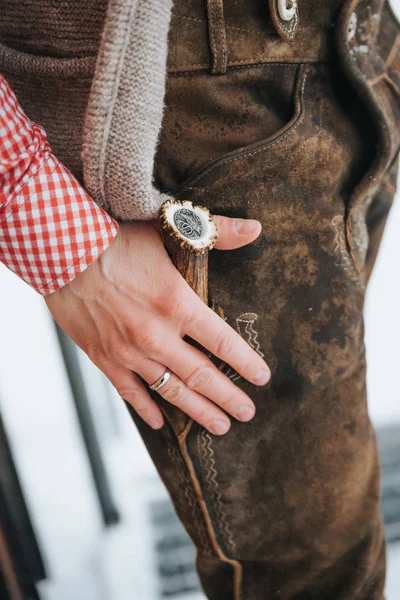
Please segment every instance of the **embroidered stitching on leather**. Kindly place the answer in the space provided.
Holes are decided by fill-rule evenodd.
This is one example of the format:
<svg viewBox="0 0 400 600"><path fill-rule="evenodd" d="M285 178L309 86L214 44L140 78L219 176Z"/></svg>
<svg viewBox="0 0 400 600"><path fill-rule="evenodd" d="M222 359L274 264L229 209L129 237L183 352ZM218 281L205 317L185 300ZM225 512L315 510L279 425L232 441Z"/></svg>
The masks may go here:
<svg viewBox="0 0 400 600"><path fill-rule="evenodd" d="M227 30L228 29L235 31L239 31L245 33L256 33L263 34L264 36L264 32L260 29L254 28L245 28L237 27L232 25L226 24L225 26ZM268 33L273 33L274 29L273 31L272 26L271 29L266 31Z"/></svg>
<svg viewBox="0 0 400 600"><path fill-rule="evenodd" d="M173 65L168 68L173 69L183 69L183 71L170 71L169 74L172 75L176 75L184 73L184 69L189 69L192 67L198 67L202 68L198 70L205 70L209 69L209 64L203 63L193 63L186 65L182 66L178 65Z"/></svg>
<svg viewBox="0 0 400 600"><path fill-rule="evenodd" d="M219 27L220 39L222 51L222 60L221 73L225 73L227 69L227 57L228 53L226 37L226 31L224 23L224 19L223 14L221 16L220 14ZM223 11L223 4L221 4L221 8Z"/></svg>
<svg viewBox="0 0 400 600"><path fill-rule="evenodd" d="M235 321L236 330L261 357L264 357L264 353L261 351L258 339L258 333L254 326L254 324L258 318L258 314L251 312L243 313L236 318ZM224 371L224 374L235 382L242 378L240 374L230 366ZM244 324L244 331L242 327Z"/></svg>
<svg viewBox="0 0 400 600"><path fill-rule="evenodd" d="M221 74L226 72L227 60L227 52L222 0L207 0L208 25L209 35L211 34L210 44L212 56L212 73L217 74Z"/></svg>
<svg viewBox="0 0 400 600"><path fill-rule="evenodd" d="M298 10L296 7L296 12L294 16L291 24L288 28L284 23L280 17L278 18L279 26L282 29L286 32L290 40L293 40L295 31L298 21ZM279 14L279 12L275 6L276 13Z"/></svg>
<svg viewBox="0 0 400 600"><path fill-rule="evenodd" d="M265 66L267 64L265 63L255 63L257 64L248 65L248 64L229 67L231 69L244 69L248 68ZM289 67L298 66L298 63L294 62L275 62L273 63L266 63L271 65L272 66L276 66Z"/></svg>
<svg viewBox="0 0 400 600"><path fill-rule="evenodd" d="M176 18L185 20L203 23L205 24L206 22L206 20L192 17L190 17L178 14L172 11L172 16Z"/></svg>
<svg viewBox="0 0 400 600"><path fill-rule="evenodd" d="M293 19L292 24L290 28L286 27L280 19L279 24L279 25L288 35L289 39L291 39L291 41L294 37L294 31L298 21L297 14L295 15Z"/></svg>
<svg viewBox="0 0 400 600"><path fill-rule="evenodd" d="M239 31L245 33L258 33L265 36L265 32L260 28L243 28L231 25L227 22L225 22L225 28L235 31ZM184 15L180 15L173 12L172 14L174 18L185 20L206 24L206 20L198 18L190 17ZM322 28L315 26L311 25L307 27L298 27L297 30L299 32L303 31L308 32L311 30L314 30L320 32ZM271 25L271 28L266 30L266 33L272 34L275 30Z"/></svg>
<svg viewBox="0 0 400 600"><path fill-rule="evenodd" d="M270 64L292 64L296 65L303 64L313 64L326 62L321 59L316 59L312 57L296 57L296 60L292 60L282 63L276 63L272 61L282 61L282 56L268 56L253 57L231 62L228 64L228 68L232 68L236 65L242 65L251 67L259 65ZM253 63L248 61L254 61L252 60L261 61Z"/></svg>
<svg viewBox="0 0 400 600"><path fill-rule="evenodd" d="M260 345L258 339L258 333L253 326L258 317L257 313L249 313L242 313L240 316L236 318L236 327L239 334L243 337L247 337L247 341L252 348L262 357L264 357L263 353L260 349ZM244 332L246 336L242 333L241 327L244 323Z"/></svg>
<svg viewBox="0 0 400 600"><path fill-rule="evenodd" d="M229 24L229 22L225 22L225 28L246 33L259 33L264 35L266 33L260 28L243 28L235 26ZM172 12L172 16L178 19L192 21L200 23L206 24L206 20L198 18L190 17ZM320 31L322 28L315 26L311 25L307 27L298 27L297 31L308 31L313 30ZM272 33L276 30L271 26L270 30L267 30L267 33Z"/></svg>
<svg viewBox="0 0 400 600"><path fill-rule="evenodd" d="M212 47L213 57L213 63L212 67L214 70L217 64L218 67L219 59L219 46L216 42L215 29L212 17L209 13L208 17L209 21L209 27L211 30ZM210 0L207 1L210 2Z"/></svg>
<svg viewBox="0 0 400 600"><path fill-rule="evenodd" d="M186 471L186 466L178 450L172 441L167 427L165 430L165 436L167 443L167 450L171 460L175 464L184 494L193 516L193 521L200 540L201 550L204 554L211 555L213 554L210 541L207 534L205 527L201 527L201 523L203 523L203 516L197 503L197 499L193 490L190 478Z"/></svg>
<svg viewBox="0 0 400 600"><path fill-rule="evenodd" d="M228 63L227 70L235 68L240 65L244 68L250 68L265 65L280 65L278 64L287 65L304 65L325 64L328 60L314 57L306 57L298 56L294 61L292 56L287 62L281 62L284 58L281 56L261 56L257 57L252 57L238 61L232 61ZM209 69L209 64L203 63L192 63L194 64L182 65L170 65L168 68L169 75L181 75L186 72L191 74L190 67L201 67L197 70L205 70ZM258 62L252 62L253 60Z"/></svg>
<svg viewBox="0 0 400 600"><path fill-rule="evenodd" d="M232 532L228 523L223 507L221 495L218 488L216 464L214 456L214 451L212 447L212 439L210 433L203 428L198 431L198 447L200 459L205 472L205 477L211 493L211 498L213 502L214 510L217 516L218 520L220 534L225 540L232 551L235 551L236 545L234 541Z"/></svg>

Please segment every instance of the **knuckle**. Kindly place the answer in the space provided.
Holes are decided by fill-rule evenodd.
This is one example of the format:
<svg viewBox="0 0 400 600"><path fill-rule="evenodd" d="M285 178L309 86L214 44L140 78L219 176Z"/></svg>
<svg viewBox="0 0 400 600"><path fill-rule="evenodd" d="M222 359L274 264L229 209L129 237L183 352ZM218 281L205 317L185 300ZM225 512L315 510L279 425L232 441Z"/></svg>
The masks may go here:
<svg viewBox="0 0 400 600"><path fill-rule="evenodd" d="M92 362L100 368L106 361L105 356L104 350L98 346L93 345L89 345L85 350L86 353Z"/></svg>
<svg viewBox="0 0 400 600"><path fill-rule="evenodd" d="M111 342L107 348L107 356L113 361L117 361L118 363L125 364L130 362L131 354L130 350L126 347L120 342Z"/></svg>
<svg viewBox="0 0 400 600"><path fill-rule="evenodd" d="M230 354L233 348L233 344L234 344L232 336L229 331L224 330L226 329L222 329L217 335L214 341L213 348L213 353L217 356L221 358L225 357Z"/></svg>
<svg viewBox="0 0 400 600"><path fill-rule="evenodd" d="M140 348L148 352L153 352L158 348L159 344L160 335L154 326L142 326L136 336L136 345Z"/></svg>
<svg viewBox="0 0 400 600"><path fill-rule="evenodd" d="M184 387L182 383L177 382L167 386L162 394L165 399L171 403L177 405L181 403L183 396L183 391Z"/></svg>
<svg viewBox="0 0 400 600"><path fill-rule="evenodd" d="M193 312L190 296L184 286L179 285L169 294L166 302L164 296L165 311L168 318L174 321L185 322L193 316Z"/></svg>
<svg viewBox="0 0 400 600"><path fill-rule="evenodd" d="M215 379L215 375L212 367L207 365L201 365L196 368L186 377L185 382L188 387L192 389L204 390L210 387Z"/></svg>
<svg viewBox="0 0 400 600"><path fill-rule="evenodd" d="M210 419L211 421L211 416L209 408L205 407L204 407L194 411L193 415L193 419L197 422L204 425L209 423Z"/></svg>
<svg viewBox="0 0 400 600"><path fill-rule="evenodd" d="M246 376L251 376L254 374L254 370L255 366L254 365L254 361L250 360L251 361L246 362L240 370L241 375L242 375L246 378L248 377Z"/></svg>
<svg viewBox="0 0 400 600"><path fill-rule="evenodd" d="M184 326L190 326L195 327L198 319L198 312L196 308L193 304L190 298L188 301L185 310L182 312L181 317Z"/></svg>
<svg viewBox="0 0 400 600"><path fill-rule="evenodd" d="M137 330L138 328L137 323L133 320L124 324L124 333L125 339L130 340L134 340L137 334Z"/></svg>
<svg viewBox="0 0 400 600"><path fill-rule="evenodd" d="M218 399L218 406L224 411L232 414L233 410L237 407L237 402L233 397L229 396L228 397L224 397L220 395Z"/></svg>
<svg viewBox="0 0 400 600"><path fill-rule="evenodd" d="M121 397L122 398L127 401L132 405L136 404L137 400L139 397L139 390L136 388L129 387L131 388L129 388L117 386L116 388L118 393ZM136 405L135 408L137 410Z"/></svg>
<svg viewBox="0 0 400 600"><path fill-rule="evenodd" d="M134 408L136 412L143 420L147 420L151 415L151 407L146 404L142 402L133 401L132 403ZM136 399L137 401L137 397L136 395Z"/></svg>

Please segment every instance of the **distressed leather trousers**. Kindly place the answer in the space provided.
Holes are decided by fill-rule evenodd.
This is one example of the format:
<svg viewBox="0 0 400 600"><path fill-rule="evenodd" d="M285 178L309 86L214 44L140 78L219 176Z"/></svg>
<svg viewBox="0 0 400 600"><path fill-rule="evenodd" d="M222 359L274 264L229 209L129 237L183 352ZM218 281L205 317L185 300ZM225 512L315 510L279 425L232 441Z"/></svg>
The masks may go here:
<svg viewBox="0 0 400 600"><path fill-rule="evenodd" d="M386 0L297 0L288 21L281 2L273 0L176 0L170 34L166 105L155 174L158 186L172 195L208 206L213 213L262 221L262 234L253 244L233 251L211 251L209 279L211 301L216 310L221 306L227 320L267 361L273 373L269 385L257 389L226 365L224 372L253 398L258 412L250 423L233 422L229 434L217 438L155 395L168 419L161 431L153 431L133 415L180 517L197 547L197 567L207 599L221 600L382 600L385 575L385 544L380 506L379 459L367 408L363 313L365 292L395 189L400 130L400 59L399 26Z"/></svg>

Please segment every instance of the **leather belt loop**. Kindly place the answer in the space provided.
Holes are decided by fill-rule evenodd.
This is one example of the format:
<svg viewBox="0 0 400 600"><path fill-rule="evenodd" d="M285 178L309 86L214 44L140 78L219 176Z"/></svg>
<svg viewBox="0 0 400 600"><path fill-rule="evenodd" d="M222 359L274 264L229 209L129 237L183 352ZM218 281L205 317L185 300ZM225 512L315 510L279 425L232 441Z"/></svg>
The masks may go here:
<svg viewBox="0 0 400 600"><path fill-rule="evenodd" d="M216 74L222 74L226 72L227 64L227 48L225 26L224 15L223 0L207 0L208 31L209 33L209 42L211 53L211 73Z"/></svg>

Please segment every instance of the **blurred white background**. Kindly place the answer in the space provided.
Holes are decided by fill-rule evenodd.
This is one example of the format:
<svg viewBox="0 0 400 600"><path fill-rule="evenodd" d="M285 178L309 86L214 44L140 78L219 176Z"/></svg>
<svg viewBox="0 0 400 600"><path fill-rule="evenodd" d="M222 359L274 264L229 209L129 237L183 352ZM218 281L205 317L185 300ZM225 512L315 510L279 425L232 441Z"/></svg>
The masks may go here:
<svg viewBox="0 0 400 600"><path fill-rule="evenodd" d="M120 525L104 529L69 385L54 328L42 299L0 265L0 408L5 422L40 545L50 578L38 586L43 600L159 600L161 585L174 587L174 577L162 585L158 575L157 528L153 525L149 503L165 497L165 491L159 482L154 468L124 407L105 380L82 354L80 358L100 439L113 494L123 518ZM399 268L400 246L400 200L392 209L368 293L365 316L368 365L368 384L370 413L375 425L400 423L399 347L400 333L400 281ZM389 555L387 600L398 600L400 596L400 546L391 544ZM199 592L178 597L188 600L203 598ZM188 572L186 584L190 588L194 580L193 573ZM400 15L400 0L394 0L393 7ZM193 560L189 551L182 560Z"/></svg>

